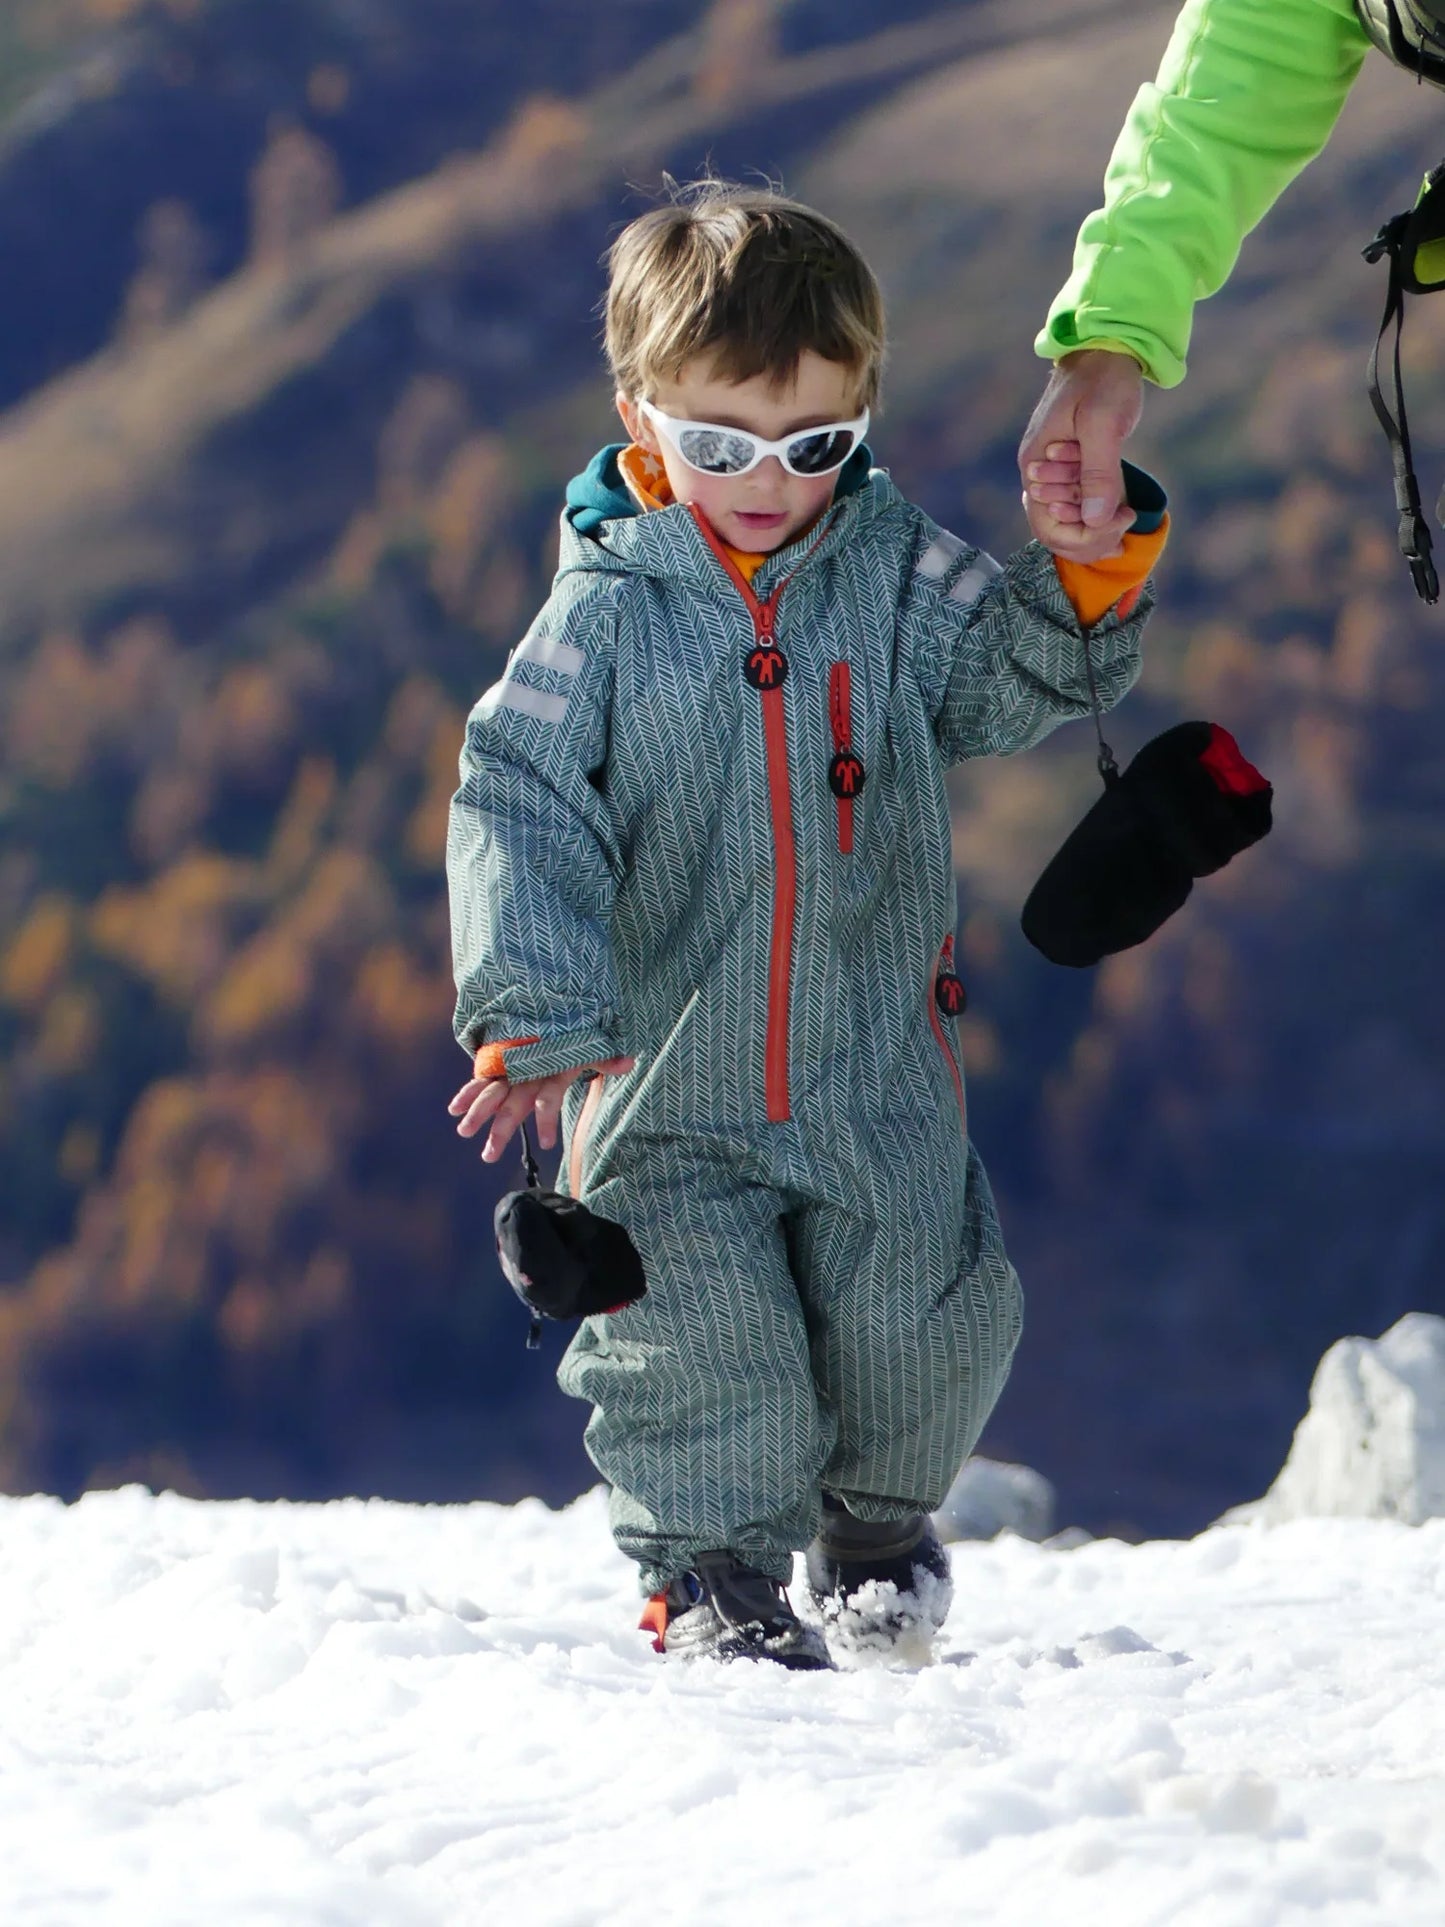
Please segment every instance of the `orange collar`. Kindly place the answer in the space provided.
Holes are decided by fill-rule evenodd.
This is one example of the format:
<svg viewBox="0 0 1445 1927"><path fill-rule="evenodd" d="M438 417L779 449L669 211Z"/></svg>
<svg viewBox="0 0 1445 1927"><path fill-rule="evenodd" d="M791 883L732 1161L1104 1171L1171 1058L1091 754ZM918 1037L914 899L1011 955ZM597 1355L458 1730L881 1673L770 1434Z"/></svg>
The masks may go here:
<svg viewBox="0 0 1445 1927"><path fill-rule="evenodd" d="M650 453L634 443L625 448L618 456L618 469L632 496L644 512L675 505L675 499L663 467ZM749 584L769 556L737 550L724 543L728 555Z"/></svg>

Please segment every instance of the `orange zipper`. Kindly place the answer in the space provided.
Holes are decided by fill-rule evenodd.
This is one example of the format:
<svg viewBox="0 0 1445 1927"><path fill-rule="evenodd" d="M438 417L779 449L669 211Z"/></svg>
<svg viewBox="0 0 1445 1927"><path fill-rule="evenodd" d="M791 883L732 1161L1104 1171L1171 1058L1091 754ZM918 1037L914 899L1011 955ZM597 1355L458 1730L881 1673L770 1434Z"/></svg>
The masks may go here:
<svg viewBox="0 0 1445 1927"><path fill-rule="evenodd" d="M688 505L701 534L744 600L753 625L755 643L748 661L764 660L756 681L761 703L775 859L774 905L771 931L765 1047L765 1102L768 1121L783 1122L790 1118L788 1060L792 954L797 888L796 850L790 786L783 684L787 668L775 641L776 610L791 574L776 586L766 603L761 602L697 506ZM779 668L767 668L770 661L783 665Z"/></svg>
<svg viewBox="0 0 1445 1927"><path fill-rule="evenodd" d="M939 985L941 976L953 983L959 982L953 972L953 939L950 935L941 947L935 966L934 980L928 991L928 1008L930 1023L951 1075L956 1095L962 1129L967 1132L967 1118L964 1086L956 1057L945 1036L939 1012Z"/></svg>
<svg viewBox="0 0 1445 1927"><path fill-rule="evenodd" d="M849 663L845 660L836 662L830 667L829 712L834 754L829 769L829 781L837 802L838 839L840 854L852 855L854 838L853 803L863 783L863 765L853 752L851 740L851 676Z"/></svg>

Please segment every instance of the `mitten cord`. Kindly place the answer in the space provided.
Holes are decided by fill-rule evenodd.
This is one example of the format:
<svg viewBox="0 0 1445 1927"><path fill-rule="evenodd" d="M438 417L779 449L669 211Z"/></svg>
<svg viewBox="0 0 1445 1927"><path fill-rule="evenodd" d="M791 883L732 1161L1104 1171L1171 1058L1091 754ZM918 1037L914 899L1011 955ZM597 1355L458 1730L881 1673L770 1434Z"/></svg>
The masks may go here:
<svg viewBox="0 0 1445 1927"><path fill-rule="evenodd" d="M1104 737L1102 725L1102 710L1098 694L1091 649L1091 629L1085 626L1082 630L1086 676L1094 722L1099 745L1097 765L1106 789L1119 780L1118 764L1111 747Z"/></svg>

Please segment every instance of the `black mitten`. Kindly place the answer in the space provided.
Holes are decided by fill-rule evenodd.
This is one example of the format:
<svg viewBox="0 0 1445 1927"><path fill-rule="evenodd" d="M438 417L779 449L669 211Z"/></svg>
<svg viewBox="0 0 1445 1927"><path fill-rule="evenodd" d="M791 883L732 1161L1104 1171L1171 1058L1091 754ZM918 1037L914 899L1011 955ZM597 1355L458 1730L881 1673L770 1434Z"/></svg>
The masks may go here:
<svg viewBox="0 0 1445 1927"><path fill-rule="evenodd" d="M625 1228L590 1211L584 1204L553 1191L531 1188L510 1193L497 1204L494 1221L498 1255L504 1274L534 1318L533 1344L539 1330L537 1319L569 1320L622 1309L645 1296L646 1286L640 1257Z"/></svg>
<svg viewBox="0 0 1445 1927"><path fill-rule="evenodd" d="M1210 874L1271 829L1272 786L1242 755L1233 737L1218 725L1187 721L1146 743L1123 773L1108 771L1105 792L1060 847L1029 895L1020 920L1028 940L1054 963L1082 968L1147 939L1186 901L1195 878Z"/></svg>

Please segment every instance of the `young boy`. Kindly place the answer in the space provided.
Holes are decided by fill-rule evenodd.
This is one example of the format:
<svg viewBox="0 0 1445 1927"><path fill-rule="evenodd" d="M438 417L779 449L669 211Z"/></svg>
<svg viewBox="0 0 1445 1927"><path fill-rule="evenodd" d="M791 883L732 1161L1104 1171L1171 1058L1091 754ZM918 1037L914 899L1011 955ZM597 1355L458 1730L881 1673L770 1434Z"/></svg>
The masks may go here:
<svg viewBox="0 0 1445 1927"><path fill-rule="evenodd" d="M489 1128L487 1161L533 1111L544 1147L562 1130L570 1193L627 1228L646 1268L646 1298L581 1325L559 1373L563 1389L594 1404L587 1448L611 1488L613 1532L651 1599L644 1620L662 1651L828 1666L829 1652L783 1591L802 1548L816 1608L835 1643L884 1644L942 1624L949 1566L928 1521L1001 1391L1020 1329L1020 1294L965 1118L947 767L968 757L1016 752L1091 709L1083 623L1100 703L1112 706L1137 676L1142 583L1163 539L1163 495L1137 470L1128 479L1138 517L1116 560L1067 572L1034 543L1000 566L905 502L863 443L885 353L882 299L871 270L831 221L772 192L705 182L629 225L611 250L606 343L629 445L605 448L569 489L553 596L469 721L448 846L459 1001L455 1028L476 1072L450 1104L463 1137ZM1037 478L1044 493L1076 484L1067 444Z"/></svg>

